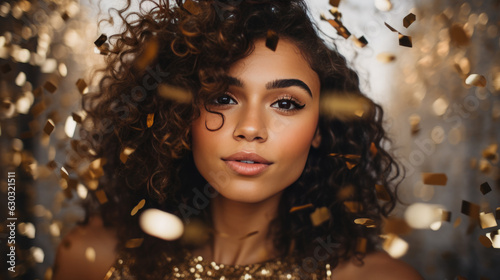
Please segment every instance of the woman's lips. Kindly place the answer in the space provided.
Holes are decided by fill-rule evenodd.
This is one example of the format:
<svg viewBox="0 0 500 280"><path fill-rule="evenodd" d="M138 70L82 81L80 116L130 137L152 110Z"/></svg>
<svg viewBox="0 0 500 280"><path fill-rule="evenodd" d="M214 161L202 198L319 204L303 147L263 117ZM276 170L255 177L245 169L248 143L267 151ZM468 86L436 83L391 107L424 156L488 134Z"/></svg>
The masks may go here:
<svg viewBox="0 0 500 280"><path fill-rule="evenodd" d="M259 174L266 170L270 165L271 164L257 163L248 163L232 160L225 160L226 165L232 170L237 173L241 175L248 176L254 176Z"/></svg>

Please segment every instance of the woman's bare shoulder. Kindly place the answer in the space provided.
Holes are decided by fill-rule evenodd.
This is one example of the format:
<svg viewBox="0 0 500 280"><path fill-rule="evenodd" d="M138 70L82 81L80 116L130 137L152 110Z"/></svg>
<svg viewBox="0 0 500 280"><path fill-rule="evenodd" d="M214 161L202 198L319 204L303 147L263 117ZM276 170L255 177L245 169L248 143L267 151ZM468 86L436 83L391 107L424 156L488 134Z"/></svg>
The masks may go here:
<svg viewBox="0 0 500 280"><path fill-rule="evenodd" d="M54 268L54 280L69 279L80 280L78 279L98 280L102 280L106 274L108 270L113 264L116 258L115 247L117 242L115 233L113 230L104 227L101 219L97 217L91 217L86 225L74 227L64 238L58 248Z"/></svg>
<svg viewBox="0 0 500 280"><path fill-rule="evenodd" d="M356 261L347 261L340 264L336 270L335 280L349 279L392 280L400 279L413 280L423 280L422 276L412 267L404 262L393 258L384 252L376 252L366 255L363 259L363 265Z"/></svg>

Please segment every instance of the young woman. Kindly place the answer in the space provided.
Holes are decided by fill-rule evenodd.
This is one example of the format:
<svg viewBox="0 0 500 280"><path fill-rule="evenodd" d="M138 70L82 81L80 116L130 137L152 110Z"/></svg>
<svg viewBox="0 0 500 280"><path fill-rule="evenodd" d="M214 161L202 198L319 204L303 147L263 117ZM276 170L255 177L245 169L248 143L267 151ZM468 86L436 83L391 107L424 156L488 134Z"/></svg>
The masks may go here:
<svg viewBox="0 0 500 280"><path fill-rule="evenodd" d="M347 67L345 59L331 46L319 38L302 1L177 1L173 3L162 1L150 11L135 16L113 43L98 93L86 95L84 106L92 125L90 131L82 130L82 138L91 146L87 153L89 160L101 159L104 176L100 177L95 202L87 204L87 221L69 234L59 248L54 274L56 279L148 279L421 279L413 269L377 250L382 219L394 206L393 182L399 175L399 168L383 146L386 137L382 126L383 110L360 92L357 74ZM179 216L186 225L181 239L168 241L146 234L139 225L140 214L150 207ZM89 182L96 179L101 166L92 163L90 169L81 176ZM357 218L364 218L365 224L354 223Z"/></svg>

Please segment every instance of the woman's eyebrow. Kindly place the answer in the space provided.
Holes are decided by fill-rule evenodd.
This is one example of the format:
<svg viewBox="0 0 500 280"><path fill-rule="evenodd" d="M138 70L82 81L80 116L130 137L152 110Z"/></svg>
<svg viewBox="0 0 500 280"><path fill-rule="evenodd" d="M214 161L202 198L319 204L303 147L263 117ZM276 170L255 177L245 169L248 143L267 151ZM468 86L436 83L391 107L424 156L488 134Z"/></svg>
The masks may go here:
<svg viewBox="0 0 500 280"><path fill-rule="evenodd" d="M298 79L277 79L275 80L267 83L265 86L267 90L273 89L286 88L295 86L299 87L303 89L312 97L312 92L306 83ZM228 82L229 85L239 87L244 87L244 83L239 79L235 77L229 76L227 76Z"/></svg>
<svg viewBox="0 0 500 280"><path fill-rule="evenodd" d="M295 86L299 87L303 89L312 97L312 93L310 89L303 81L296 79L277 79L273 81L266 84L266 89L273 89L286 88L290 87Z"/></svg>

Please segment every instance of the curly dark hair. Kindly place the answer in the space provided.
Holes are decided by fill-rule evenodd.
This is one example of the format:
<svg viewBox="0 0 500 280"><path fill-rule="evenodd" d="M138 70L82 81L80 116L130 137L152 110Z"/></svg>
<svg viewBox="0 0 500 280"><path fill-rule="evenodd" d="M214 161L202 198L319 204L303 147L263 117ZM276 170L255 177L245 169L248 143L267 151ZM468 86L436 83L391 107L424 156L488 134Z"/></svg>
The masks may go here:
<svg viewBox="0 0 500 280"><path fill-rule="evenodd" d="M124 31L109 38L111 44L97 92L85 95L83 101L87 124L81 132L80 153L90 160L103 159L102 170L93 165L83 177L89 183L98 181L97 191L87 206L87 215L99 213L106 225L116 228L119 241L117 251L127 256L124 260L135 275L141 275L140 279L157 279L170 272L169 267L158 267L158 261L168 256L173 263L182 261L190 244L182 241L164 241L147 235L139 228L138 215L131 215L131 211L143 198L147 202L143 209L156 208L184 217L179 205L184 205L196 210L196 216L210 225L209 207L202 208L194 202L195 188L201 191L207 182L196 169L190 149L190 123L199 116L200 106L225 91L228 86L227 71L231 65L252 53L255 40L266 38L269 30L294 43L320 79L322 101L332 96L352 98L363 101L365 108L363 115L343 118L321 111L318 125L322 138L319 148L311 148L305 168L299 179L285 190L281 200L278 217L270 224L274 233L276 250L283 256L293 254L304 258L313 254L313 250L322 239L338 244L338 249L327 257L333 268L340 261L354 256L361 260L363 255L376 249L382 220L395 206L395 191L400 175L399 166L384 147L388 141L383 126L383 109L361 93L357 74L349 68L344 57L335 50L333 43L325 43L308 16L306 5L301 0L207 1L163 1L158 3L143 1L141 5L150 2L155 6L139 12L127 13L131 5L129 0L127 7L116 12L126 22ZM190 93L189 98L164 98L157 93L160 84L181 88ZM317 227L312 225L310 215L314 209L326 206L330 213L329 219ZM144 238L141 246L131 246L127 241L137 238ZM308 204L315 206L299 211L289 211L293 207ZM367 218L371 226L354 223L356 218ZM122 153L125 148L135 149L128 157ZM104 191L108 202L101 198Z"/></svg>

